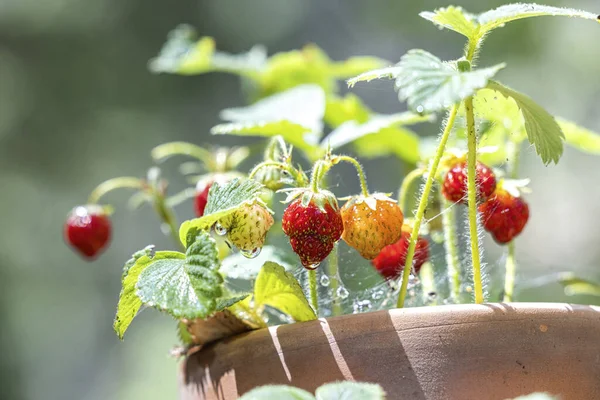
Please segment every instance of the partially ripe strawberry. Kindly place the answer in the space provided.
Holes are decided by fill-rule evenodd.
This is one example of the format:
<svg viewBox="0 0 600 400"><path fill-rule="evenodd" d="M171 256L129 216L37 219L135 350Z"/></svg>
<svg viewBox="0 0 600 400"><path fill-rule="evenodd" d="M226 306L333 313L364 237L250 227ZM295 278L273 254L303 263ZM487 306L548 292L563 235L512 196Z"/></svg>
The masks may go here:
<svg viewBox="0 0 600 400"><path fill-rule="evenodd" d="M366 259L370 260L375 258L385 246L395 243L401 236L403 220L403 213L395 201L379 192L368 197L360 196L354 197L345 203L341 210L344 227L342 238L347 244L355 249Z"/></svg>
<svg viewBox="0 0 600 400"><path fill-rule="evenodd" d="M223 218L218 221L219 227L223 232L226 232L228 240L239 249L245 255L252 257L258 255L265 242L266 235L274 221L268 209L263 205L259 203L245 204L239 209Z"/></svg>
<svg viewBox="0 0 600 400"><path fill-rule="evenodd" d="M301 198L294 200L286 209L282 218L282 228L285 234L289 237L292 248L299 257L302 264L305 268L313 269L329 255L334 245L340 238L344 229L342 219L335 199L325 198L318 194L314 194L313 198L303 207Z"/></svg>
<svg viewBox="0 0 600 400"><path fill-rule="evenodd" d="M462 161L455 165L446 173L442 187L442 193L447 200L454 202L467 203L467 167L466 162ZM485 201L494 191L496 187L496 180L495 175L491 169L481 162L477 162L476 167L476 177L477 197L478 201Z"/></svg>
<svg viewBox="0 0 600 400"><path fill-rule="evenodd" d="M395 243L384 248L375 259L372 260L372 264L382 276L389 280L398 278L404 269L412 227L406 224L402 226L402 234L400 239ZM423 237L419 235L417 241L413 258L413 264L415 272L418 273L423 265L429 258L429 245L427 240Z"/></svg>
<svg viewBox="0 0 600 400"><path fill-rule="evenodd" d="M66 242L85 258L92 259L105 249L111 237L111 223L109 218L103 208L97 205L90 205L86 206L78 206L71 211L64 226L64 237Z"/></svg>
<svg viewBox="0 0 600 400"><path fill-rule="evenodd" d="M482 215L482 222L485 229L491 233L496 242L503 244L510 242L513 238L521 233L527 223L529 216L529 208L526 202L520 197L515 197L505 190L498 188L490 198L477 208Z"/></svg>

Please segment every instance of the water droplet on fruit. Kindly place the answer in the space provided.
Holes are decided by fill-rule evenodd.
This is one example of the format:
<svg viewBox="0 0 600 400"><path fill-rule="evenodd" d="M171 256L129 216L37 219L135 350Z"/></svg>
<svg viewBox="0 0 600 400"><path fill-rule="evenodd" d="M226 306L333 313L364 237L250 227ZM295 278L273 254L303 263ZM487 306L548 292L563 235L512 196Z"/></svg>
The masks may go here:
<svg viewBox="0 0 600 400"><path fill-rule="evenodd" d="M257 247L251 250L240 250L240 253L245 257L251 259L255 258L259 255L260 255L262 249L263 248Z"/></svg>
<svg viewBox="0 0 600 400"><path fill-rule="evenodd" d="M349 296L349 292L348 291L344 286L339 286L341 287L338 287L336 294L340 299L345 299Z"/></svg>
<svg viewBox="0 0 600 400"><path fill-rule="evenodd" d="M366 312L370 310L372 306L370 301L368 300L355 300L353 304L353 309L354 313L359 313Z"/></svg>
<svg viewBox="0 0 600 400"><path fill-rule="evenodd" d="M214 227L215 233L220 236L223 236L227 234L227 229L222 226L219 222L217 222Z"/></svg>
<svg viewBox="0 0 600 400"><path fill-rule="evenodd" d="M330 278L326 275L322 275L320 279L320 282L322 286L327 287L330 285Z"/></svg>

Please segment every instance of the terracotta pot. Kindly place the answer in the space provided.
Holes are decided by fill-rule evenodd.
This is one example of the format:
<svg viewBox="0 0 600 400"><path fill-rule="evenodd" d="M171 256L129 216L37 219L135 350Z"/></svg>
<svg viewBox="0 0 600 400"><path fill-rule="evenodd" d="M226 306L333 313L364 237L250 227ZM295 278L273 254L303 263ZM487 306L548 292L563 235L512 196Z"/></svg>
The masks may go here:
<svg viewBox="0 0 600 400"><path fill-rule="evenodd" d="M287 384L313 391L322 384L338 380L352 380L379 383L385 390L389 399L480 400L506 399L539 391L560 395L563 400L585 400L600 399L600 307L562 304L531 303L459 305L401 309L338 317L275 327L246 333L208 345L187 357L181 366L180 399L234 399L256 386L268 384Z"/></svg>

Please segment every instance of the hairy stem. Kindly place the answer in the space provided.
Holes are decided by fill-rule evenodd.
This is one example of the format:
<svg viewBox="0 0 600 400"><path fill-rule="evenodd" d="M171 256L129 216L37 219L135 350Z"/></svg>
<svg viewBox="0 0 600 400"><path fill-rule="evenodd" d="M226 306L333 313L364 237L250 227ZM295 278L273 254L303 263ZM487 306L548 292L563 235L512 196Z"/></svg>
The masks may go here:
<svg viewBox="0 0 600 400"><path fill-rule="evenodd" d="M143 189L145 185L144 181L136 177L118 177L103 182L96 187L90 194L88 198L88 204L94 204L98 203L103 196L114 190L123 188L134 189Z"/></svg>
<svg viewBox="0 0 600 400"><path fill-rule="evenodd" d="M440 191L440 199L442 207L442 219L444 239L444 244L446 259L448 276L450 285L450 290L451 298L454 302L458 302L460 297L461 277L460 275L461 269L458 248L458 239L456 223L456 208L454 207L454 203L449 202Z"/></svg>
<svg viewBox="0 0 600 400"><path fill-rule="evenodd" d="M319 191L320 186L320 182L323 177L324 174L323 174L322 170L325 166L325 162L321 160L318 160L313 167L310 183L311 190L316 193Z"/></svg>
<svg viewBox="0 0 600 400"><path fill-rule="evenodd" d="M308 276L309 292L311 305L314 310L316 315L318 316L318 303L317 278L316 269L311 270L307 270Z"/></svg>
<svg viewBox="0 0 600 400"><path fill-rule="evenodd" d="M331 161L335 164L341 161L352 163L357 171L360 182L361 190L363 196L368 197L369 195L365 174L362 165L355 159L351 157L347 156L334 156Z"/></svg>
<svg viewBox="0 0 600 400"><path fill-rule="evenodd" d="M412 185L417 179L422 177L424 171L419 168L413 170L406 175L403 180L399 191L398 200L399 204L403 211L405 215L408 213L408 201L407 197L409 192L409 190Z"/></svg>
<svg viewBox="0 0 600 400"><path fill-rule="evenodd" d="M516 271L516 260L515 255L516 251L514 239L508 245L508 253L505 266L505 274L504 293L503 302L509 302L513 301L513 297ZM520 147L520 143L511 143L509 166L509 175L512 179L516 179L518 175L518 171Z"/></svg>
<svg viewBox="0 0 600 400"><path fill-rule="evenodd" d="M455 104L451 109L434 158L431 164L427 175L427 179L423 188L416 215L407 253L402 279L401 287L397 303L397 308L403 308L406 296L408 281L411 271L418 236L432 186L436 176L438 167L457 115L459 105Z"/></svg>
<svg viewBox="0 0 600 400"><path fill-rule="evenodd" d="M166 201L164 197L161 193L154 193L154 199L153 203L155 210L159 216L160 219L163 224L168 227L169 234L178 247L182 247L185 251L185 246L181 242L179 238L177 224L174 212L172 208L166 204Z"/></svg>
<svg viewBox="0 0 600 400"><path fill-rule="evenodd" d="M327 273L330 279L331 290L333 294L332 313L333 316L341 315L342 311L341 306L339 300L336 295L339 284L338 267L339 263L338 252L338 243L336 242L331 252L328 257Z"/></svg>
<svg viewBox="0 0 600 400"><path fill-rule="evenodd" d="M475 298L475 303L480 304L484 302L481 274L480 252L479 247L477 220L477 187L476 183L477 141L475 127L473 104L473 97L468 97L465 101L465 107L467 124L468 136L467 180L468 190L468 212L471 252Z"/></svg>
<svg viewBox="0 0 600 400"><path fill-rule="evenodd" d="M185 142L171 142L159 145L152 150L151 155L155 161L160 162L174 155L185 155L197 159L206 164L210 164L213 157L211 152L201 147L191 143Z"/></svg>

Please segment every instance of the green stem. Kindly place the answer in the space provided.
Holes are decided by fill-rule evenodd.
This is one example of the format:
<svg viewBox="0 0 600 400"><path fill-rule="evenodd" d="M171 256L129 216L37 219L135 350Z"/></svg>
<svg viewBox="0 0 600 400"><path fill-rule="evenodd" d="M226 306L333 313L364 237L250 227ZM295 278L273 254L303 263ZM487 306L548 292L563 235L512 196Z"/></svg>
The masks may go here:
<svg viewBox="0 0 600 400"><path fill-rule="evenodd" d="M458 248L458 237L456 229L456 208L454 207L454 203L449 202L440 191L440 197L442 208L442 219L446 259L448 276L450 284L451 298L454 302L458 302L460 297L461 279L460 273L461 269Z"/></svg>
<svg viewBox="0 0 600 400"><path fill-rule="evenodd" d="M459 108L459 104L455 104L451 109L434 158L430 166L425 184L421 195L407 252L406 261L402 277L402 282L397 304L398 309L404 306L406 296L408 281L411 271L418 235L427 205L429 196L437 171L441 159L444 153L445 147L453 127Z"/></svg>
<svg viewBox="0 0 600 400"><path fill-rule="evenodd" d="M212 162L213 156L211 152L201 147L191 143L185 142L169 142L155 147L151 152L152 158L157 162L161 162L174 155L186 155L195 158L208 165Z"/></svg>
<svg viewBox="0 0 600 400"><path fill-rule="evenodd" d="M402 182L399 192L398 198L399 204L402 208L406 216L408 210L407 197L410 188L416 179L422 177L424 172L422 169L418 168L413 170L405 176Z"/></svg>
<svg viewBox="0 0 600 400"><path fill-rule="evenodd" d="M513 297L516 271L516 253L515 242L513 239L508 245L508 253L505 266L505 276L504 293L503 302L509 302L513 301ZM520 147L520 143L516 143L512 142L510 150L509 176L513 179L516 179L518 175L518 171Z"/></svg>
<svg viewBox="0 0 600 400"><path fill-rule="evenodd" d="M477 189L476 184L477 140L476 136L473 103L473 97L468 97L465 101L465 107L467 124L468 136L467 181L468 189L468 212L471 252L473 275L475 298L475 303L480 304L484 302L481 274L480 254L479 245L477 219Z"/></svg>
<svg viewBox="0 0 600 400"><path fill-rule="evenodd" d="M316 269L311 270L307 270L308 276L309 292L311 304L314 310L316 315L318 316L318 297L317 278Z"/></svg>
<svg viewBox="0 0 600 400"><path fill-rule="evenodd" d="M314 164L311 177L310 184L311 190L316 193L319 191L320 183L323 174L321 171L324 166L325 166L325 162L321 160L319 160Z"/></svg>
<svg viewBox="0 0 600 400"><path fill-rule="evenodd" d="M335 164L342 161L351 163L357 171L359 177L362 195L367 198L369 195L365 174L362 165L355 159L351 157L347 156L334 156L332 159L332 163Z"/></svg>
<svg viewBox="0 0 600 400"><path fill-rule="evenodd" d="M166 204L166 200L162 194L158 193L154 193L154 201L153 203L155 210L159 216L161 222L167 225L169 230L169 234L176 244L181 247L185 250L185 246L181 242L179 238L177 225L175 216L172 208Z"/></svg>
<svg viewBox="0 0 600 400"><path fill-rule="evenodd" d="M97 204L102 197L108 193L114 190L123 188L136 189L143 189L145 185L144 181L136 177L120 177L114 178L101 183L91 192L88 198L88 204Z"/></svg>
<svg viewBox="0 0 600 400"><path fill-rule="evenodd" d="M277 167L289 173L295 182L298 187L302 187L306 185L306 178L304 174L300 171L288 164L276 161L268 160L269 161L264 161L255 166L248 176L249 179L252 179L260 169L267 167Z"/></svg>
<svg viewBox="0 0 600 400"><path fill-rule="evenodd" d="M336 294L339 287L338 264L339 266L338 249L338 243L336 242L331 252L328 257L328 264L327 273L330 279L331 290L334 298L332 306L332 315L334 316L341 315L342 313L341 305L338 298Z"/></svg>

